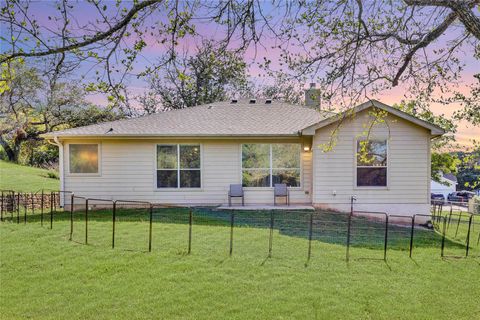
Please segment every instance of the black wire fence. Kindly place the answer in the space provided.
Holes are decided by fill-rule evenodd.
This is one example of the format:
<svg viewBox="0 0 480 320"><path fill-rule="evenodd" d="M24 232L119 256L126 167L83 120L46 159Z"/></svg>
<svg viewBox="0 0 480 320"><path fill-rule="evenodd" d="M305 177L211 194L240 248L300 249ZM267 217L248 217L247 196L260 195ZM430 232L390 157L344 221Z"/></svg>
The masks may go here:
<svg viewBox="0 0 480 320"><path fill-rule="evenodd" d="M430 248L440 253L441 257L480 257L480 216L469 213L463 207L433 203L431 215L417 214L412 216L390 215L384 212L356 211L353 198L350 213L336 213L323 210L233 210L215 207L185 207L154 204L149 202L87 198L65 191L40 191L32 193L21 193L10 190L1 190L1 221L19 224L30 222L52 229L57 221L68 222L68 240L83 244L139 251L169 250L179 254L189 254L193 251L208 254L257 254L261 257L276 255L293 259L306 258L308 262L315 253L329 254L322 244L326 243L345 247L345 261L352 259L370 259L387 260L389 250L400 250L412 257L418 248ZM265 248L263 252L252 252L252 243ZM66 211L62 208L64 200L68 203ZM112 226L105 229L105 222ZM299 250L302 245L305 250Z"/></svg>

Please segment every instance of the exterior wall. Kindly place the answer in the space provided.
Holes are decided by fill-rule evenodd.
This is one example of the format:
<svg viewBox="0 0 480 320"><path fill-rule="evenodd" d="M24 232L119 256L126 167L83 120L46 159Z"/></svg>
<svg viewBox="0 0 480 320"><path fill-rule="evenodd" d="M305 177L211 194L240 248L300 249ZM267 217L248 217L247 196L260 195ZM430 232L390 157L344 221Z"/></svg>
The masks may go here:
<svg viewBox="0 0 480 320"><path fill-rule="evenodd" d="M270 140L248 139L237 139L209 140L205 139L189 140L146 139L102 140L62 140L64 152L64 190L73 192L78 196L93 198L149 201L153 203L193 205L197 204L216 205L228 203L228 190L230 184L241 183L241 143L262 143L301 142L300 138L292 139L274 139ZM201 163L202 185L201 189L182 189L168 190L156 189L156 147L158 143L162 144L185 143L195 143L201 145ZM75 175L69 174L68 155L68 143L100 143L100 153L99 162L100 175ZM311 203L311 168L312 152L302 152L302 176L301 187L290 189L290 203ZM245 188L245 204L273 204L273 188ZM70 204L70 199L65 198L66 205ZM241 199L232 199L234 203Z"/></svg>
<svg viewBox="0 0 480 320"><path fill-rule="evenodd" d="M446 200L450 193L455 192L457 183L453 181L446 179L443 177L441 177L441 181L447 184L444 184L431 180L431 192L434 193L439 194L443 194Z"/></svg>
<svg viewBox="0 0 480 320"><path fill-rule="evenodd" d="M350 210L350 196L356 196L355 209L363 211L378 211L401 215L424 214L429 214L430 190L430 131L390 114L385 119L385 123L380 124L373 127L370 134L371 138L388 139L387 167L387 187L356 187L356 140L365 136L370 117L367 109L350 118L344 120L336 134L332 134L339 125L335 123L317 130L313 140L313 202L315 206L343 211ZM327 153L323 151L322 146L332 141L332 135L334 143L333 149Z"/></svg>

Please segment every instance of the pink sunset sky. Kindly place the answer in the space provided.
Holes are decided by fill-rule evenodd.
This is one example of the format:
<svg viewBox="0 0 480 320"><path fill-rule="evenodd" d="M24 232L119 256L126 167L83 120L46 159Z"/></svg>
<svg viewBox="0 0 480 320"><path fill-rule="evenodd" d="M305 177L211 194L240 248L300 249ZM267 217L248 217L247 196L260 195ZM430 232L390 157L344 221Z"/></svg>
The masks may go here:
<svg viewBox="0 0 480 320"><path fill-rule="evenodd" d="M265 56L271 60L273 69L278 66L279 51L271 49L276 39L268 38L256 46L248 48L244 58L249 65L249 74L254 79L260 79L264 73L257 65ZM473 46L470 49L462 52L460 58L466 64L460 79L458 89L467 92L467 85L474 81L473 74L480 70L480 62L473 57ZM156 41L155 37L147 36L145 39L147 44L136 64L135 69L141 70L156 60L165 52L165 48ZM31 11L40 25L50 26L55 23L47 16L58 16L58 11L55 10L55 1L40 1L32 3L35 9ZM480 140L480 129L464 121L459 123L458 130L456 136L458 143L465 146L471 145L471 139ZM400 103L406 93L404 87L400 86L384 92L380 95L371 97L388 104ZM196 30L199 34L212 39L221 38L224 31L217 26L204 21L203 24L198 25ZM450 117L461 106L454 104L446 105L432 104L431 109L435 114ZM136 96L147 89L147 85L144 81L133 78L128 83L128 90ZM79 2L75 4L75 16L79 21L81 17L87 16L91 13L85 3ZM75 75L85 77L87 81L93 79L95 73L87 66L83 66ZM179 47L193 48L199 40L192 38L185 38ZM92 95L87 98L93 102L102 105L106 104L106 96L98 95ZM446 46L450 35L445 33L434 45L438 47ZM157 15L153 19L160 21L166 18L163 14ZM131 4L129 2L121 3L128 8ZM129 38L126 42L133 42L135 38ZM113 1L105 3L115 4Z"/></svg>

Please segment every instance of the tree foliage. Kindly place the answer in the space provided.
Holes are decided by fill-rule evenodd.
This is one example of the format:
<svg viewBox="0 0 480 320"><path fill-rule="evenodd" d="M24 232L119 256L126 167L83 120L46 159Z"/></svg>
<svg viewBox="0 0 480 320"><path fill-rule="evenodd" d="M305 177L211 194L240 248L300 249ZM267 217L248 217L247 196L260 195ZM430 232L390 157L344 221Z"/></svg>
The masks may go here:
<svg viewBox="0 0 480 320"><path fill-rule="evenodd" d="M0 93L0 112L3 116L0 120L0 142L7 156L8 160L18 162L24 144L31 152L24 153L24 158L28 158L29 163L34 157L33 152L34 148L38 148L45 143L41 137L42 134L57 130L117 119L120 115L107 109L101 109L85 100L85 93L82 87L71 81L60 81L61 75L55 72L42 76L37 69L27 64L22 59L2 64L2 80L4 84ZM46 152L50 152L47 147Z"/></svg>
<svg viewBox="0 0 480 320"><path fill-rule="evenodd" d="M150 90L138 98L145 113L153 113L162 110L178 109L225 100L239 91L247 84L246 65L241 54L229 51L223 51L211 41L203 41L201 45L196 47L196 52L192 55L185 54L182 58L177 58L161 72L153 74L149 77Z"/></svg>
<svg viewBox="0 0 480 320"><path fill-rule="evenodd" d="M326 100L336 106L355 104L382 91L403 84L409 96L428 101L434 92L449 90L464 69L463 52L479 52L480 31L479 0L389 0L295 1L224 0L217 3L199 0L170 1L161 0L129 1L112 1L103 0L84 2L56 0L56 11L51 13L47 20L34 18L35 2L28 0L22 1L6 0L0 12L0 20L5 51L0 55L0 63L20 57L35 58L61 54L67 59L97 65L95 80L89 88L108 94L111 104L128 105L125 82L129 76L143 77L175 62L184 39L215 36L202 30L214 30L221 51L231 48L242 50L252 45L269 50L281 50L281 68L297 80L313 78L321 84ZM146 48L160 48L164 54L158 61L137 64ZM267 71L278 72L272 66L269 53L262 65ZM467 105L465 111L476 119L478 110ZM80 10L90 13L78 19ZM265 41L272 38L276 39L272 46ZM476 99L472 94L463 100ZM447 103L450 96L442 100Z"/></svg>

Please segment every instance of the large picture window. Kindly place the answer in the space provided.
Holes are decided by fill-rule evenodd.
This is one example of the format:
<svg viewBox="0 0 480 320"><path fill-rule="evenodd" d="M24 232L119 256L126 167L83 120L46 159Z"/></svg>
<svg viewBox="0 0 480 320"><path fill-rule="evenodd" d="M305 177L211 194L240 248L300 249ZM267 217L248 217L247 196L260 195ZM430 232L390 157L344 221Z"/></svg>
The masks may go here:
<svg viewBox="0 0 480 320"><path fill-rule="evenodd" d="M359 187L369 186L378 187L383 187L387 186L387 140L359 140L357 143L357 185Z"/></svg>
<svg viewBox="0 0 480 320"><path fill-rule="evenodd" d="M99 149L99 144L69 144L69 172L73 174L97 174L99 171L98 157Z"/></svg>
<svg viewBox="0 0 480 320"><path fill-rule="evenodd" d="M157 188L201 188L200 152L200 145L157 145Z"/></svg>
<svg viewBox="0 0 480 320"><path fill-rule="evenodd" d="M275 184L280 183L284 183L291 187L300 187L300 166L301 148L300 144L287 143L285 144L242 144L242 184L246 187L271 187Z"/></svg>

